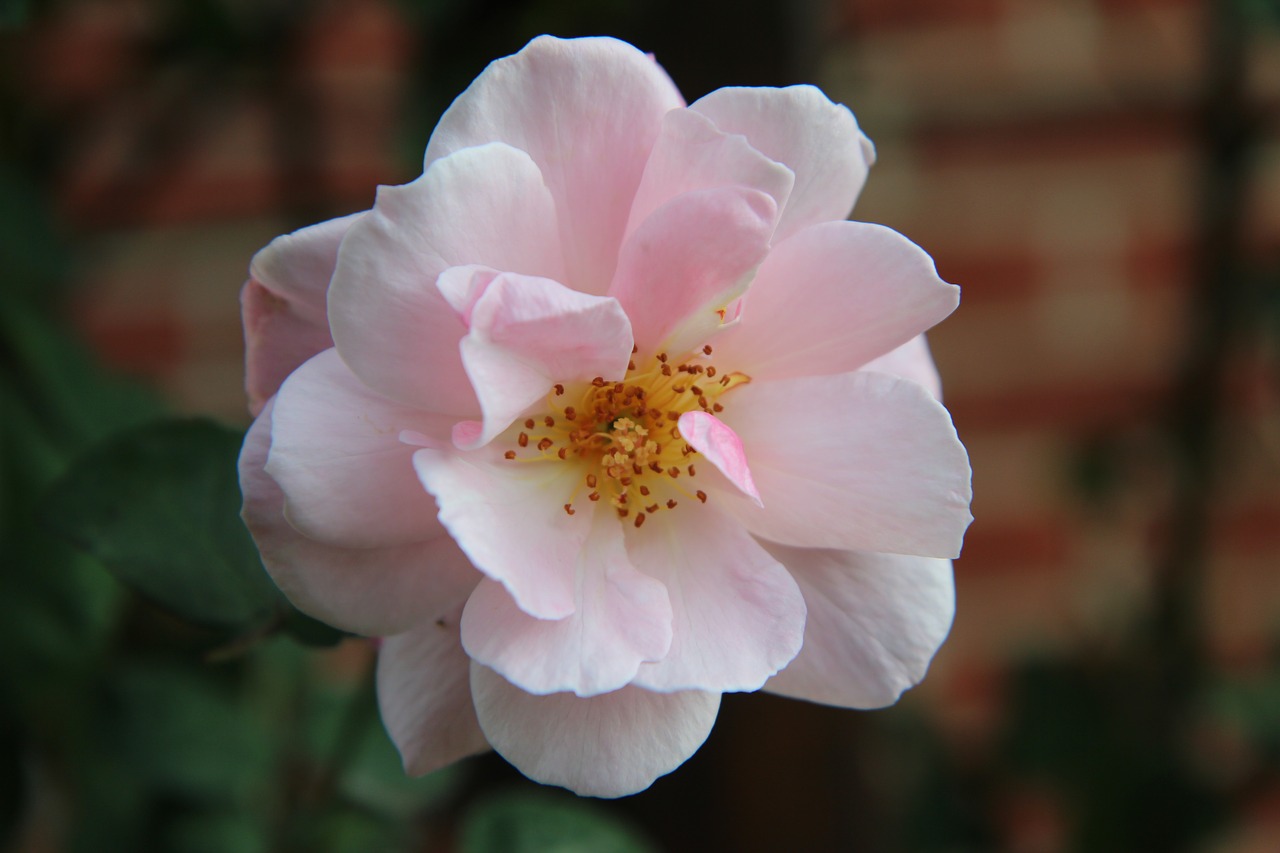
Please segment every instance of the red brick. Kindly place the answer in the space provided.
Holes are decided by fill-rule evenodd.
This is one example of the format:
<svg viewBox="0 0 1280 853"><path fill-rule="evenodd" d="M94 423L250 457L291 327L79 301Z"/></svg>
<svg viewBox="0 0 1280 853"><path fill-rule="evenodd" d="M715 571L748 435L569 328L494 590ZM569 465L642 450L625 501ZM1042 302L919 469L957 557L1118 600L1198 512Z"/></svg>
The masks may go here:
<svg viewBox="0 0 1280 853"><path fill-rule="evenodd" d="M925 123L915 138L922 168L966 162L995 162L1006 164L1060 160L1086 160L1091 158L1142 155L1157 150L1188 147L1191 143L1191 118L1183 105L1153 105L1145 109L1090 108L1068 113L1041 115L1016 114L1005 119L971 123L947 122Z"/></svg>
<svg viewBox="0 0 1280 853"><path fill-rule="evenodd" d="M1100 376L1093 383L1070 385L1060 384L1041 388L948 397L947 405L961 432L999 427L1005 429L1022 429L1050 427L1065 431L1086 431L1100 427L1128 423L1147 418L1162 405L1168 393L1167 379L1159 385L1139 382L1117 383Z"/></svg>
<svg viewBox="0 0 1280 853"><path fill-rule="evenodd" d="M1071 553L1071 534L1067 521L1061 518L1046 518L1033 521L1003 525L984 521L980 515L980 508L975 503L975 514L978 518L966 534L963 553L956 563L956 572L988 574L999 572L1020 572L1029 566L1064 565Z"/></svg>
<svg viewBox="0 0 1280 853"><path fill-rule="evenodd" d="M179 365L184 357L183 333L179 319L167 312L151 312L123 317L89 317L82 320L81 332L89 345L110 366L128 373L153 379L163 379Z"/></svg>

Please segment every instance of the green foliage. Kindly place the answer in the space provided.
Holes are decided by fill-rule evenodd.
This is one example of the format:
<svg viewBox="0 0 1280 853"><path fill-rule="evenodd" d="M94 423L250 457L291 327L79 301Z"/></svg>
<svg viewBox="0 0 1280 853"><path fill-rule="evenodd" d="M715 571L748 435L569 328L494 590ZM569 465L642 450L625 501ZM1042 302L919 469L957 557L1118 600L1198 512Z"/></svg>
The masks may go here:
<svg viewBox="0 0 1280 853"><path fill-rule="evenodd" d="M26 22L29 12L29 0L0 0L0 31L20 26Z"/></svg>
<svg viewBox="0 0 1280 853"><path fill-rule="evenodd" d="M632 829L605 814L600 808L568 797L548 794L509 793L484 799L470 811L463 824L461 846L462 853L646 853L655 849Z"/></svg>
<svg viewBox="0 0 1280 853"><path fill-rule="evenodd" d="M257 631L280 619L287 606L262 567L250 536L238 517L240 495L235 464L242 438L240 434L206 420L166 421L125 432L82 457L50 492L43 511L47 523L64 537L95 557L124 583L186 620L232 630L239 634Z"/></svg>

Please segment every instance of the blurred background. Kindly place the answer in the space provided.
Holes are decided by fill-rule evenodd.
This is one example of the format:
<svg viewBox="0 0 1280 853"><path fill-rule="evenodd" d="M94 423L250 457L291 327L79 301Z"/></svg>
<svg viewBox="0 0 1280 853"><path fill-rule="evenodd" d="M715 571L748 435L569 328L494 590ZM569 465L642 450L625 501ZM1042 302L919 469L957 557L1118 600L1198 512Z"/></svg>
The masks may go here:
<svg viewBox="0 0 1280 853"><path fill-rule="evenodd" d="M1280 3L1275 0L707 0L257 0L0 0L0 490L0 849L19 851L493 850L1280 851ZM62 522L96 486L77 461L160 415L207 415L240 431L246 426L238 297L251 255L278 233L371 206L375 185L414 179L434 119L484 66L540 33L618 35L657 55L690 101L718 86L814 83L852 108L880 154L854 217L891 225L931 252L943 277L962 286L962 308L930 335L950 410L973 460L976 519L956 566L958 617L927 679L890 711L849 712L763 696L727 696L710 741L684 768L628 801L588 804L539 790L492 755L412 784L402 780L371 703L368 647L293 621L194 627L156 590L125 591L140 557L107 554L84 524ZM194 421L185 434L233 460L239 434Z"/></svg>

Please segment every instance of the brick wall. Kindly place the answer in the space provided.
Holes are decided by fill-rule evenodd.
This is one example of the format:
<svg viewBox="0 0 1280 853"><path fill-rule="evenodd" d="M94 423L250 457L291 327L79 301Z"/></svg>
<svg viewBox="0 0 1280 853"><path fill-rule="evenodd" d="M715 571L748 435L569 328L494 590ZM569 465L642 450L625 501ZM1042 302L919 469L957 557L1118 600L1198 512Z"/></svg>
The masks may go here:
<svg viewBox="0 0 1280 853"><path fill-rule="evenodd" d="M851 105L878 147L879 161L855 217L886 222L928 247L944 277L963 286L961 309L931 336L951 410L973 460L976 518L957 569L959 608L954 629L920 698L981 720L981 709L952 701L966 696L980 707L991 699L985 685L1000 663L1032 649L1095 641L1118 629L1144 600L1172 484L1158 423L1187 339L1201 161L1194 130L1204 73L1205 8L1190 0L990 0L961 4L843 0L833 17L838 31L823 61L821 82L831 95ZM1275 376L1264 378L1245 353L1232 389L1214 510L1206 612L1215 650L1224 663L1259 662L1280 625L1280 487ZM1246 228L1252 252L1274 254L1280 243L1280 139L1272 135L1260 151ZM1101 435L1118 443L1122 476L1119 487L1101 506L1091 506L1073 485L1083 451ZM1251 97L1271 110L1280 102L1280 37L1258 26L1248 56Z"/></svg>

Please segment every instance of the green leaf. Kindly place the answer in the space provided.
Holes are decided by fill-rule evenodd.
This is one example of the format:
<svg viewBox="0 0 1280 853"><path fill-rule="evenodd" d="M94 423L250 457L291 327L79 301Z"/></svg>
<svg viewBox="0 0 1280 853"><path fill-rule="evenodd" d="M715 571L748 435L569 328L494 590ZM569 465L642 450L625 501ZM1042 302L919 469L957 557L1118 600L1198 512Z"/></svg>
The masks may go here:
<svg viewBox="0 0 1280 853"><path fill-rule="evenodd" d="M29 5L28 0L0 0L0 31L20 26L26 22L29 12Z"/></svg>
<svg viewBox="0 0 1280 853"><path fill-rule="evenodd" d="M282 618L287 606L262 567L254 545L239 516L240 502L236 464L242 438L239 433L202 419L160 422L124 433L84 455L52 488L43 507L46 523L68 540L97 558L121 581L182 618L244 634L261 629Z"/></svg>
<svg viewBox="0 0 1280 853"><path fill-rule="evenodd" d="M118 670L111 686L113 715L117 721L110 731L118 754L128 762L131 774L155 791L196 802L248 808L269 800L278 743L268 725L247 702L234 684L220 684L221 669L208 667L197 669L178 663L136 661Z"/></svg>
<svg viewBox="0 0 1280 853"><path fill-rule="evenodd" d="M352 636L352 635L317 620L297 610L292 610L283 623L284 631L290 636L304 645L319 647L331 647Z"/></svg>
<svg viewBox="0 0 1280 853"><path fill-rule="evenodd" d="M632 829L605 813L602 807L566 797L542 793L501 794L484 800L469 812L463 824L461 853L647 853L656 849Z"/></svg>

